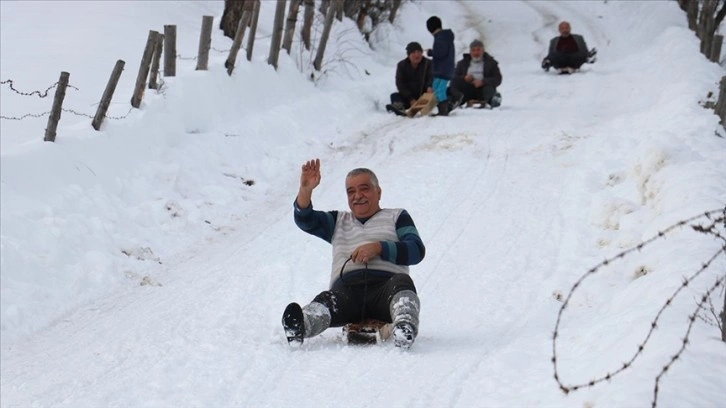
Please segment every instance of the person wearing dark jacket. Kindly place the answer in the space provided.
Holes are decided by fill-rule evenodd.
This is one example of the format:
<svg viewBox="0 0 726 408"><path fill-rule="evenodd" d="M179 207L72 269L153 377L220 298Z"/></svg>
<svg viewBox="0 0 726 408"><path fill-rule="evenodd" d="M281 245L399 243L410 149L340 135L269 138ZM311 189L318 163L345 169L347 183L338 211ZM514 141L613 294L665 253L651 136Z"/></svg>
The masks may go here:
<svg viewBox="0 0 726 408"><path fill-rule="evenodd" d="M392 112L398 115L405 115L405 111L425 92L433 92L432 83L432 72L431 61L423 57L423 50L421 46L418 42L411 42L406 46L407 57L398 63L395 77L396 85L398 91L390 95L391 103L386 106L387 111Z"/></svg>
<svg viewBox="0 0 726 408"><path fill-rule="evenodd" d="M571 25L568 21L563 21L559 24L558 29L560 36L552 38L549 47L548 54L544 59L542 63L542 67L545 71L549 71L550 67L554 67L562 73L571 73L580 68L585 62L590 63L595 63L596 49L588 50L583 36L571 33Z"/></svg>
<svg viewBox="0 0 726 408"><path fill-rule="evenodd" d="M479 40L474 40L470 45L470 54L463 54L463 59L457 63L455 71L455 76L450 86L463 94L463 98L460 103L477 101L487 104L491 107L498 107L501 102L501 95L497 92L497 88L502 82L502 76L497 61L489 54L485 52L483 43Z"/></svg>
<svg viewBox="0 0 726 408"><path fill-rule="evenodd" d="M449 29L442 29L442 22L438 17L433 16L428 19L426 23L428 31L434 36L434 41L433 48L427 50L427 55L432 57L432 67L433 79L432 86L438 102L439 116L448 116L449 110L449 103L447 99L447 90L449 81L454 77L455 57L454 33Z"/></svg>

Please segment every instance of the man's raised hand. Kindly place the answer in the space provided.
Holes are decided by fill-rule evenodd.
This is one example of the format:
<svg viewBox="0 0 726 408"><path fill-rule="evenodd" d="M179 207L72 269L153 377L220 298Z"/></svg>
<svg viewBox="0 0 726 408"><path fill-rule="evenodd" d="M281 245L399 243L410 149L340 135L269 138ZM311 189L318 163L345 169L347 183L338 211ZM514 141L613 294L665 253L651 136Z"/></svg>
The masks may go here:
<svg viewBox="0 0 726 408"><path fill-rule="evenodd" d="M311 192L315 188L319 185L321 179L320 170L320 159L313 159L315 160L310 160L303 164L302 167L300 179L300 188Z"/></svg>
<svg viewBox="0 0 726 408"><path fill-rule="evenodd" d="M319 185L321 179L320 170L320 159L308 160L305 164L302 165L300 180L300 186L296 200L297 204L300 208L308 208L311 204L311 198L313 189Z"/></svg>

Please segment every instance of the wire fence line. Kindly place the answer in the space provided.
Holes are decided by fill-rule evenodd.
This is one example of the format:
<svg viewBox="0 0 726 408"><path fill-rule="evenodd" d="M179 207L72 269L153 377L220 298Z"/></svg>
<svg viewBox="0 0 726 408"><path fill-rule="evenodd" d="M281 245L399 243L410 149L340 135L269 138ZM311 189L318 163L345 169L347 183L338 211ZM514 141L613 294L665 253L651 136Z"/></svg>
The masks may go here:
<svg viewBox="0 0 726 408"><path fill-rule="evenodd" d="M614 256L603 261L590 269L573 284L558 313L552 340L552 356L551 360L554 370L554 377L561 391L566 394L610 380L617 375L632 367L633 362L641 355L654 332L658 327L658 322L664 311L673 304L674 299L695 279L712 266L714 261L726 253L726 206L722 209L709 211L678 222L661 231L656 235L632 248L625 250ZM696 272L684 279L682 283L666 300L650 324L650 328L644 340L638 345L637 350L629 360L623 363L621 367L616 370L586 382L568 385L562 382L558 368L557 345L563 315L573 295L581 286L584 280L593 275L605 267L636 252L640 252L643 248L657 241L686 226L690 226L694 232L711 236L715 239L721 241L721 246L709 259L702 263ZM726 274L716 278L713 284L703 292L694 312L688 316L689 323L679 349L662 368L655 379L652 407L657 407L658 394L660 387L660 380L675 362L680 359L683 352L688 344L692 326L715 290L726 283Z"/></svg>
<svg viewBox="0 0 726 408"><path fill-rule="evenodd" d="M49 115L51 111L35 114L27 114L17 117L0 115L0 119L11 120L15 120L17 121L25 119L29 117L38 118L44 117ZM63 108L62 111L73 115L78 116L94 119L94 115L89 114L85 113L72 109ZM127 118L133 110L135 108L130 108L126 114L118 116L114 116L104 115L105 118L111 120L121 120Z"/></svg>
<svg viewBox="0 0 726 408"><path fill-rule="evenodd" d="M31 96L36 95L40 98L44 98L48 96L49 91L55 88L60 82L56 82L43 91L39 91L37 90L29 92L24 92L17 90L14 86L14 80L10 79L0 81L0 85L8 85L9 89L18 94L24 96ZM68 84L67 87L78 91L79 89L72 85Z"/></svg>

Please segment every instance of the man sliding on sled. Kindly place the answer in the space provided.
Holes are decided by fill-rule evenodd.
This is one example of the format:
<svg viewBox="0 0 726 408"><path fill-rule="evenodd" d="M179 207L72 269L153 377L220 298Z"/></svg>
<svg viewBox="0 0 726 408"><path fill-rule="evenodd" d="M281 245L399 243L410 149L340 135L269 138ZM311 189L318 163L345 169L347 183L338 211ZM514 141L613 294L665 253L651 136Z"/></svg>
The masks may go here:
<svg viewBox="0 0 726 408"><path fill-rule="evenodd" d="M558 69L561 74L570 74L581 67L585 63L594 63L596 59L596 49L588 50L587 46L584 39L581 35L571 34L571 28L570 23L566 21L562 21L558 27L560 35L551 39L548 54L542 62L542 67L545 71L549 71L550 67Z"/></svg>
<svg viewBox="0 0 726 408"><path fill-rule="evenodd" d="M375 174L370 169L360 168L349 171L345 181L350 211L314 211L311 200L312 192L320 184L320 161L316 159L309 161L302 166L299 191L294 204L294 220L299 228L332 244L332 262L330 287L316 296L312 302L303 307L296 303L290 303L283 313L282 322L288 341L302 343L304 338L318 335L329 327L338 327L371 319L392 323L394 343L398 347L407 349L412 345L418 333L420 304L413 281L409 275L408 265L418 264L425 256L425 248L412 219L405 209L381 209L379 203L382 191Z"/></svg>
<svg viewBox="0 0 726 408"><path fill-rule="evenodd" d="M420 44L416 42L411 42L406 46L407 57L398 63L395 77L396 85L398 91L390 95L391 104L385 106L387 110L401 116L406 116L406 110L412 106L424 92L433 93L432 83L433 79L432 74L431 61L423 57L423 50Z"/></svg>

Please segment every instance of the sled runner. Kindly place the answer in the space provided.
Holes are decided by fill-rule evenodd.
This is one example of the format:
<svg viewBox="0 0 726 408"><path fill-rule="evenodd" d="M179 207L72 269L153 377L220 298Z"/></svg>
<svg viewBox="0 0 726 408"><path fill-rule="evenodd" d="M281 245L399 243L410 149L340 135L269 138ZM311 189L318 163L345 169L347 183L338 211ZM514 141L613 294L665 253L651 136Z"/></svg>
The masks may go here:
<svg viewBox="0 0 726 408"><path fill-rule="evenodd" d="M407 111L406 113L409 118L414 118L418 112L421 116L425 116L429 114L437 104L437 99L433 93L424 93Z"/></svg>
<svg viewBox="0 0 726 408"><path fill-rule="evenodd" d="M388 340L391 336L392 330L392 324L372 319L367 319L359 323L349 323L343 327L343 334L349 344L374 344Z"/></svg>

